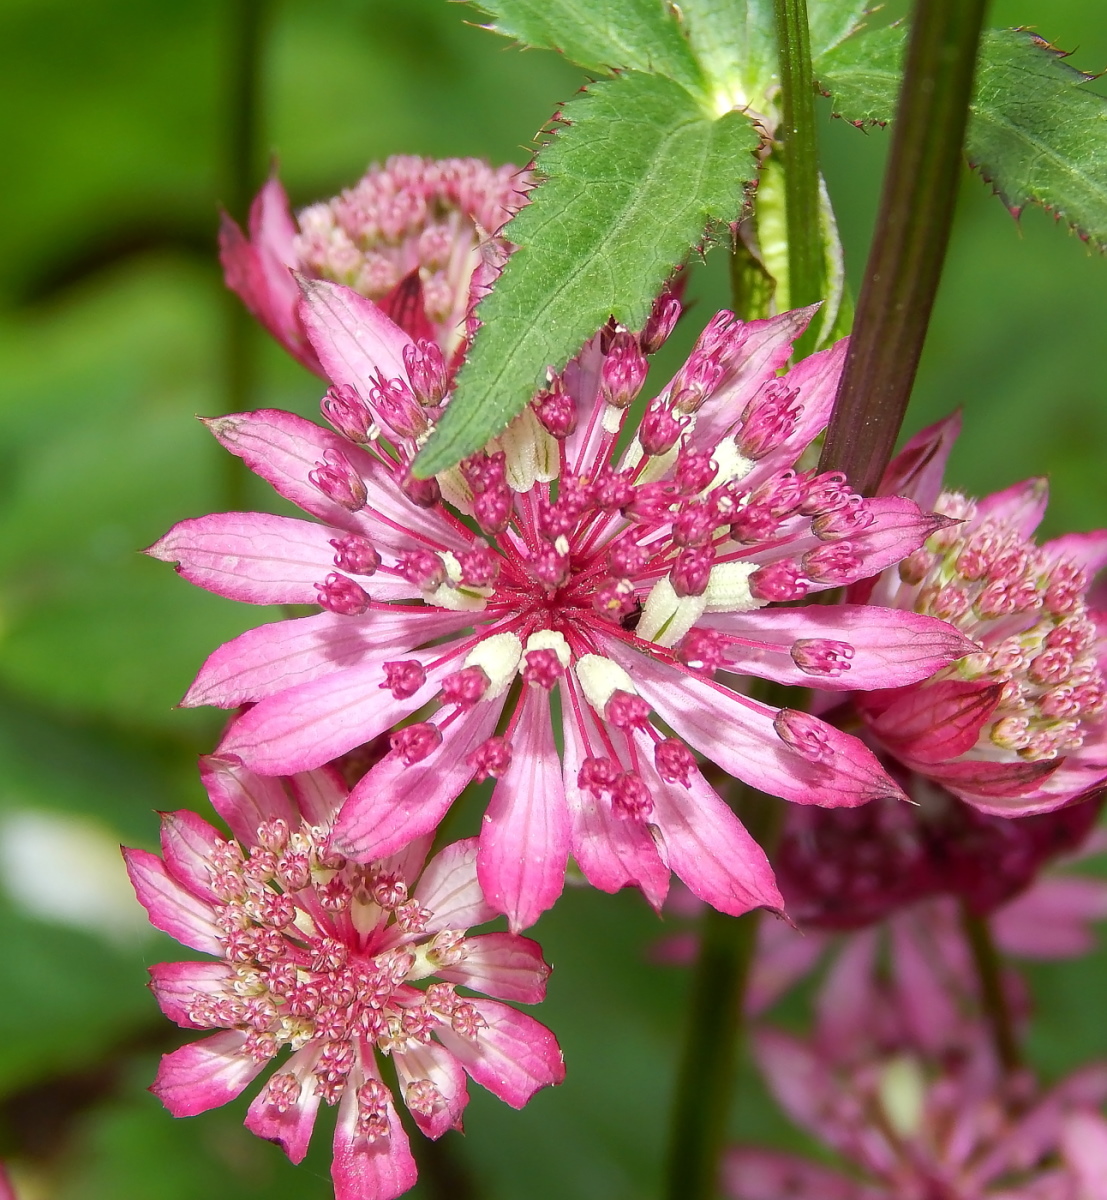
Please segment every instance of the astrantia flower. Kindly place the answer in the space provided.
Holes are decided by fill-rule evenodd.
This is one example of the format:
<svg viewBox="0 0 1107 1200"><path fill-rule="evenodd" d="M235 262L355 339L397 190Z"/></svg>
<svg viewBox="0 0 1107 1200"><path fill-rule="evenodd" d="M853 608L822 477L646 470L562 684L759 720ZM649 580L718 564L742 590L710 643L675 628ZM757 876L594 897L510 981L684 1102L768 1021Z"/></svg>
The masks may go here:
<svg viewBox="0 0 1107 1200"><path fill-rule="evenodd" d="M1086 593L1091 579L1107 562L1107 531L1066 535L1038 546L1031 537L1045 511L1047 492L1044 480L1032 480L976 501L954 492L940 492L942 473L960 421L953 417L918 434L889 468L883 490L905 493L961 522L935 532L926 544L880 578L870 592L872 602L936 616L951 622L977 644L977 652L905 691L855 697L872 735L901 762L985 811L1009 814L1047 811L1102 789L1107 781L1107 645L1105 616L1090 605Z"/></svg>
<svg viewBox="0 0 1107 1200"><path fill-rule="evenodd" d="M498 779L480 837L479 875L486 894L517 929L532 923L559 895L570 850L590 882L607 891L633 883L659 905L672 869L702 899L731 914L781 902L763 853L703 778L689 746L765 792L804 804L853 805L902 793L860 741L802 712L773 708L742 693L744 675L830 688L879 687L924 678L972 646L938 619L862 605L767 607L865 577L899 560L947 522L898 497L864 501L838 475L796 470L796 460L828 420L845 346L815 354L778 379L810 311L744 324L724 312L711 321L686 365L647 407L637 436L619 458L618 435L646 376L646 357L675 321L677 301L666 300L641 336L610 326L486 449L436 480L414 479L408 465L448 396L441 357L430 343L414 343L374 305L345 288L309 284L301 318L333 386L322 405L337 434L281 411L240 414L209 423L221 443L322 524L262 514L226 514L182 522L150 550L194 582L226 596L257 603L320 603L325 613L254 630L218 650L202 669L184 703L253 706L232 724L218 751L265 775L311 769L391 730L391 750L355 787L333 833L334 849L362 861L385 857L434 827L470 779ZM562 724L563 752L556 750L554 720Z"/></svg>
<svg viewBox="0 0 1107 1200"><path fill-rule="evenodd" d="M433 1139L460 1125L467 1097L466 1074L515 1107L522 1107L538 1088L562 1081L564 1066L555 1039L545 1027L509 1005L457 993L458 985L502 999L533 1004L543 998L548 969L535 942L504 932L469 935L468 929L495 916L476 881L474 840L449 845L423 867L425 840L388 859L359 866L328 848L331 821L346 797L345 787L332 771L309 772L284 781L260 778L213 757L203 767L211 801L235 834L229 839L190 811L166 815L162 829L163 859L142 850L125 851L131 880L154 925L217 961L159 964L151 969L153 990L164 1012L184 1028L222 1030L163 1057L153 1089L174 1116L194 1115L234 1099L263 1069L277 1067L249 1108L246 1125L255 1134L278 1143L295 1163L304 1158L321 1101L338 1106L333 1172L337 1200L391 1200L414 1184L416 1172L407 1139L379 1070L378 1055L391 1056L403 1100L421 1131Z"/></svg>
<svg viewBox="0 0 1107 1200"><path fill-rule="evenodd" d="M333 199L307 207L294 220L285 191L275 176L268 181L251 206L248 240L230 217L225 217L219 244L226 280L266 328L309 369L324 374L296 313L300 292L290 271L343 284L374 300L413 337L433 339L448 356L454 354L462 340L472 301L504 252L504 242L493 236L526 201L527 175L510 164L496 169L477 159L433 160L399 155L369 169L357 183Z"/></svg>
<svg viewBox="0 0 1107 1200"><path fill-rule="evenodd" d="M1107 1097L1107 1065L1089 1064L1043 1094L1028 1071L1004 1072L979 1013L965 1003L964 978L972 978L971 966L955 971L922 926L919 940L895 942L892 983L878 970L874 957L876 930L850 937L817 996L815 1029L809 1038L800 1038L766 1027L754 1039L755 1054L772 1092L789 1116L852 1167L849 1174L793 1155L745 1147L731 1151L726 1162L727 1193L736 1200L1008 1200L1090 1200L1100 1194L1107 1167L1107 1126L1098 1110Z"/></svg>

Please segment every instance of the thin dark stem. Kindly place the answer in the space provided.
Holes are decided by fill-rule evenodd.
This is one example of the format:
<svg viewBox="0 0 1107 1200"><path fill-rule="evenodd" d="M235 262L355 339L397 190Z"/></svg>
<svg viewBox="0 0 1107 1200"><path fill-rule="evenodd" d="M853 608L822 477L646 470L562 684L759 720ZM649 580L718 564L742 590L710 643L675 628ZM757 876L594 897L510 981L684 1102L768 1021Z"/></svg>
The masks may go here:
<svg viewBox="0 0 1107 1200"><path fill-rule="evenodd" d="M972 912L967 905L962 904L962 926L971 951L980 991L982 1008L990 1029L996 1054L1006 1071L1012 1072L1021 1068L1023 1060L1003 984L1002 962L993 939L987 919Z"/></svg>
<svg viewBox="0 0 1107 1200"><path fill-rule="evenodd" d="M806 0L773 0L778 44L783 118L779 133L785 180L785 200L788 249L788 293L790 307L801 307L823 300L823 255L819 216L820 191L815 116L813 76ZM796 349L797 357L802 357L814 350L817 322L812 322L812 327L800 338Z"/></svg>
<svg viewBox="0 0 1107 1200"><path fill-rule="evenodd" d="M842 470L861 494L873 495L890 459L912 389L946 253L953 216L976 59L987 0L915 0L902 86L878 220L857 310L855 328L820 463L820 470Z"/></svg>
<svg viewBox="0 0 1107 1200"><path fill-rule="evenodd" d="M252 196L260 181L263 168L261 152L262 67L269 0L234 0L228 5L227 58L225 93L226 116L223 179L223 197L228 213L238 221L245 222ZM256 326L237 296L228 289L224 300L224 322L223 411L232 413L253 407L256 384ZM224 454L223 503L229 511L246 507L249 473L238 456Z"/></svg>
<svg viewBox="0 0 1107 1200"><path fill-rule="evenodd" d="M720 1154L726 1137L737 1060L744 1023L744 997L755 951L761 910L754 910L736 919L708 908L701 921L699 952L691 983L687 1025L677 1079L672 1115L670 1153L664 1195L668 1200L713 1200L716 1194ZM783 815L783 803L734 783L739 796L735 806L752 836L771 853Z"/></svg>

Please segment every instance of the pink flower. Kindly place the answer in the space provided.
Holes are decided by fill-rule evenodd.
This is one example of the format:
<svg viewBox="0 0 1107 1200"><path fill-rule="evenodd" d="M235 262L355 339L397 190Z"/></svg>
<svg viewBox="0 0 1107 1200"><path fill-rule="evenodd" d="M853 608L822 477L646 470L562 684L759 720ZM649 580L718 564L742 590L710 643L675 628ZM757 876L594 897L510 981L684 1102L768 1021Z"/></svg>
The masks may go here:
<svg viewBox="0 0 1107 1200"><path fill-rule="evenodd" d="M940 489L943 469L960 423L955 416L916 435L889 468L882 490L907 494L961 522L936 531L924 545L865 589L871 602L947 619L977 644L977 652L902 691L855 697L871 735L901 762L987 812L1009 815L1047 811L1102 789L1107 780L1107 645L1105 617L1088 603L1087 585L1107 561L1107 531L1063 536L1038 546L1031 537L1047 506L1045 480L1031 480L977 501Z"/></svg>
<svg viewBox="0 0 1107 1200"><path fill-rule="evenodd" d="M1100 1200L1107 1171L1107 1123L1098 1110L1107 1094L1107 1068L1099 1064L1082 1068L1045 1093L1038 1093L1028 1076L1004 1081L981 1038L974 1054L942 1063L899 1048L852 1063L842 1063L823 1048L777 1031L763 1031L756 1040L757 1059L778 1102L797 1124L843 1158L851 1170L841 1171L792 1154L757 1148L735 1147L726 1156L724 1170L725 1193L736 1200L980 1200Z"/></svg>
<svg viewBox="0 0 1107 1200"><path fill-rule="evenodd" d="M967 961L965 942L933 923L934 901L909 937L893 922L892 974L880 969L876 929L848 938L817 995L814 1033L806 1040L766 1027L755 1036L755 1056L776 1099L791 1118L853 1167L851 1175L773 1151L740 1148L731 1151L726 1164L727 1191L736 1200L777 1200L784 1195L801 1200L984 1200L1074 1200L1098 1194L1081 1190L1089 1179L1103 1180L1107 1165L1107 1125L1097 1110L1107 1098L1107 1064L1087 1065L1043 1095L1028 1071L1004 1072L996 1057L973 992L965 992L972 967L947 955L954 944Z"/></svg>
<svg viewBox="0 0 1107 1200"><path fill-rule="evenodd" d="M153 924L191 948L216 956L216 961L165 963L151 968L153 990L164 1013L184 1028L222 1031L164 1056L152 1089L174 1116L192 1116L232 1100L287 1047L292 1051L250 1105L245 1125L299 1162L305 1155L321 1100L338 1107L333 1172L337 1200L391 1200L411 1187L417 1175L408 1142L377 1066L377 1051L392 1058L403 1099L420 1130L433 1139L460 1125L467 1100L466 1073L514 1107L522 1107L537 1089L563 1080L562 1057L551 1032L508 1004L457 994L457 984L505 1000L534 1004L543 998L548 969L535 942L506 932L470 935L466 930L495 916L476 882L474 839L449 845L422 868L428 841L418 840L401 853L363 866L347 860L328 847L331 825L347 790L331 769L305 773L285 780L258 777L219 758L209 758L202 771L211 801L235 835L228 839L192 812L168 813L161 828L164 859L142 850L124 851L132 883Z"/></svg>
<svg viewBox="0 0 1107 1200"><path fill-rule="evenodd" d="M689 746L755 787L798 803L849 806L902 793L860 741L801 711L778 710L742 694L742 675L829 688L878 687L924 678L972 647L941 620L863 605L768 606L870 576L914 549L946 522L897 497L863 501L838 475L795 470L796 460L828 420L845 344L808 358L779 379L809 310L743 325L726 312L714 317L687 363L647 407L640 435L618 456L619 433L646 371L642 343L655 349L676 317L677 301L666 299L643 336L606 328L488 448L436 479L414 480L407 467L448 396L441 357L431 343L414 343L367 299L328 283L308 283L300 317L333 385L322 405L338 435L284 412L255 412L209 422L220 442L320 523L262 514L226 514L182 522L149 551L210 591L255 603L320 603L324 613L253 630L218 650L203 667L184 704L253 705L231 725L218 751L265 775L312 769L390 731L391 751L355 786L332 835L335 849L362 862L386 856L433 829L470 779L497 779L480 837L478 872L486 896L520 930L557 900L570 851L591 883L610 892L630 883L660 905L672 870L701 898L729 914L782 903L765 856L703 777Z"/></svg>
<svg viewBox="0 0 1107 1200"><path fill-rule="evenodd" d="M527 176L511 164L496 169L477 159L432 160L409 156L390 158L383 167L372 166L356 184L333 199L307 207L294 220L285 192L276 176L268 181L251 206L248 240L232 219L225 216L219 244L227 283L275 338L310 370L325 375L297 314L299 290L291 272L346 285L380 304L386 313L413 337L433 339L449 357L459 350L471 308L506 246L495 234L526 201Z"/></svg>

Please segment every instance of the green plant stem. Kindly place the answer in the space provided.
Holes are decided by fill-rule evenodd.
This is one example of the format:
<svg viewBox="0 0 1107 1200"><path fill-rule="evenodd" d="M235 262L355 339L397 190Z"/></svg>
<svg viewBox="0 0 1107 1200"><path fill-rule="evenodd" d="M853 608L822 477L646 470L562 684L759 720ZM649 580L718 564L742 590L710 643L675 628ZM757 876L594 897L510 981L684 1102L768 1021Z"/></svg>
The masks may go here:
<svg viewBox="0 0 1107 1200"><path fill-rule="evenodd" d="M756 909L736 919L708 907L701 921L699 951L691 982L687 1024L675 1088L668 1169L663 1195L669 1200L713 1200L716 1194L720 1155L726 1136L736 1065L744 1023L744 1001L749 974L756 947L761 910ZM752 836L771 854L783 818L784 804L735 782L735 808Z"/></svg>
<svg viewBox="0 0 1107 1200"><path fill-rule="evenodd" d="M962 927L969 945L978 981L983 1012L988 1023L997 1057L1006 1071L1012 1072L1022 1068L1023 1060L1003 984L1002 963L986 918L972 912L966 904L962 903L961 912Z"/></svg>
<svg viewBox="0 0 1107 1200"><path fill-rule="evenodd" d="M823 254L820 224L820 186L815 118L813 74L806 0L774 0L783 119L778 133L785 179L785 204L788 247L788 274L789 306L797 308L823 300ZM817 334L817 320L797 342L796 357L803 357L813 351Z"/></svg>
<svg viewBox="0 0 1107 1200"><path fill-rule="evenodd" d="M252 197L262 177L261 147L262 69L269 0L231 0L227 7L227 42L224 104L226 115L222 188L226 209L235 220L245 224ZM253 407L257 380L255 323L237 295L226 288L224 299L224 335L222 388L222 407L224 412L244 411ZM247 507L249 472L238 457L223 453L222 501L229 511Z"/></svg>
<svg viewBox="0 0 1107 1200"><path fill-rule="evenodd" d="M819 469L843 471L861 494L874 495L892 453L912 389L946 253L954 211L975 66L987 0L916 0L879 215L858 305L854 330Z"/></svg>

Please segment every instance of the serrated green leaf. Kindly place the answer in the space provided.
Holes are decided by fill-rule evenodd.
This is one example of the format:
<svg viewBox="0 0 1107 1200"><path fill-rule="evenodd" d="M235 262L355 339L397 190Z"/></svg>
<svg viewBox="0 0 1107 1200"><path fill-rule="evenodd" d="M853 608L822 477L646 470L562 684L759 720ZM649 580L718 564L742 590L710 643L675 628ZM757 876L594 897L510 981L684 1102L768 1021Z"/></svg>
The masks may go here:
<svg viewBox="0 0 1107 1200"><path fill-rule="evenodd" d="M968 159L995 188L1009 208L1019 210L1028 202L1038 204L1067 221L1081 236L1101 248L1107 247L1107 99L1085 87L1091 78L1069 66L1058 52L1027 31L994 31L988 35L978 76L967 145Z"/></svg>
<svg viewBox="0 0 1107 1200"><path fill-rule="evenodd" d="M852 123L860 125L885 124L891 120L897 101L902 74L902 62L907 32L902 24L869 30L851 37L822 54L814 57L813 63L818 87L831 99L834 114Z"/></svg>
<svg viewBox="0 0 1107 1200"><path fill-rule="evenodd" d="M666 0L477 0L476 6L490 18L489 28L529 46L557 50L584 68L608 72L619 69L663 75L695 90L703 84L703 74Z"/></svg>
<svg viewBox="0 0 1107 1200"><path fill-rule="evenodd" d="M1017 212L1028 203L1038 204L1067 221L1081 236L1101 249L1107 247L1107 100L1086 86L1091 78L1069 66L1062 55L1033 34L1018 30L993 30L985 33L966 143L967 158L995 188L1008 207ZM905 36L903 27L888 27L850 38L815 63L821 88L831 95L835 113L861 125L890 121L897 101Z"/></svg>
<svg viewBox="0 0 1107 1200"><path fill-rule="evenodd" d="M716 111L722 112L731 107L747 108L772 120L779 80L773 0L682 0L680 7L683 23L694 51L708 78ZM808 7L812 55L817 57L842 42L858 29L868 9L866 0L810 0Z"/></svg>
<svg viewBox="0 0 1107 1200"><path fill-rule="evenodd" d="M664 78L630 73L596 85L564 108L567 123L538 156L538 170L547 177L529 204L506 229L506 236L519 245L492 293L482 302L479 313L484 325L459 376L457 391L417 465L420 473L435 474L476 450L505 427L543 383L547 365L559 370L612 315L631 328L640 328L666 278L712 221L736 220L743 203L743 182L753 179L758 134L740 112L710 120L687 90Z"/></svg>

